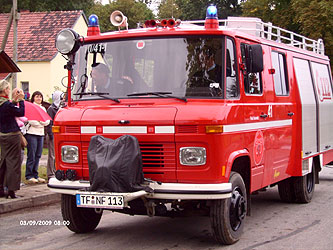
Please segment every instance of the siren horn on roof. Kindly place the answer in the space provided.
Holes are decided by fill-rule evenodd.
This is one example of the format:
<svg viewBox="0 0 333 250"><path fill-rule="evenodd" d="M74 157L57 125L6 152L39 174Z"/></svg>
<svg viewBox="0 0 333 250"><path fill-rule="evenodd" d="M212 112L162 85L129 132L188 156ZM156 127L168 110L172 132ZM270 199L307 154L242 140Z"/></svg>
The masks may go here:
<svg viewBox="0 0 333 250"><path fill-rule="evenodd" d="M120 11L117 10L113 12L112 13L110 17L110 20L112 24L113 25L120 28L121 27L126 27L127 31L128 29L127 17Z"/></svg>

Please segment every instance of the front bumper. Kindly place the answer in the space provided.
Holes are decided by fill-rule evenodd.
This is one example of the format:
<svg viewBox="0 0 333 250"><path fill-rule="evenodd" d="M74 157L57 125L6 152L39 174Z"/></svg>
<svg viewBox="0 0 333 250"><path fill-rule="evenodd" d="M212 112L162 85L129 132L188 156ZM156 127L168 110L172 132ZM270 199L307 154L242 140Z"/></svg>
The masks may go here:
<svg viewBox="0 0 333 250"><path fill-rule="evenodd" d="M232 187L231 183L205 184L172 183L167 183L147 182L142 185L149 186L154 192L150 193L143 191L124 193L116 193L124 196L125 202L138 198L143 196L150 199L184 200L208 200L223 199L230 198L232 191ZM53 192L64 194L74 195L80 190L89 190L90 185L89 181L70 181L68 180L60 181L55 178L51 178L49 181L48 186Z"/></svg>

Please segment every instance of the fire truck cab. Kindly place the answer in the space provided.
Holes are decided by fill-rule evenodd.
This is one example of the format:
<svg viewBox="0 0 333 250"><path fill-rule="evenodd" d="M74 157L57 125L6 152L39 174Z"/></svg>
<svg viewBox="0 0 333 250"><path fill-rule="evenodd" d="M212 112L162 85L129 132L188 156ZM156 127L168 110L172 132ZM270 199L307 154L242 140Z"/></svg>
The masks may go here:
<svg viewBox="0 0 333 250"><path fill-rule="evenodd" d="M329 59L324 54L324 46L322 40L315 41L263 22L256 18L230 18L218 21L216 7L210 6L207 10L207 17L205 21L153 20L146 21L143 28L120 30L126 26L126 17L118 10L111 15L111 23L120 27L118 31L100 34L96 15L90 15L88 35L84 38L68 28L60 32L56 40L57 50L68 58L68 70L67 105L57 113L53 126L56 158L56 178L51 178L48 185L51 190L62 194L62 214L64 219L69 221L68 229L79 233L92 231L96 228L105 209L133 215L140 214L151 216L174 216L192 213L209 216L214 237L221 244L232 244L240 239L244 226L246 215L250 213L250 195L269 186L277 185L281 199L287 202L307 203L311 201L321 168L333 161L333 117L332 80ZM97 134L113 140L128 134L137 138L142 156L143 173L146 180L142 185L151 188L152 192L140 191L122 193L90 190L89 167L87 157L89 142Z"/></svg>

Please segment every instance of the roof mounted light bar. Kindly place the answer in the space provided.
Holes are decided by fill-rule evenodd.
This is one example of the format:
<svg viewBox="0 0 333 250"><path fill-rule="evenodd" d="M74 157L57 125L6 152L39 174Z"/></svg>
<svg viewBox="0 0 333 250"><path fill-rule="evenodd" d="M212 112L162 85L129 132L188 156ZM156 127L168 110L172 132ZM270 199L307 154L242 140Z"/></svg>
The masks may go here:
<svg viewBox="0 0 333 250"><path fill-rule="evenodd" d="M167 28L165 27L173 28L179 26L181 24L181 20L179 19L176 20L171 18L172 19L164 19L160 21L158 20L146 20L144 24L145 27L148 28L162 27Z"/></svg>

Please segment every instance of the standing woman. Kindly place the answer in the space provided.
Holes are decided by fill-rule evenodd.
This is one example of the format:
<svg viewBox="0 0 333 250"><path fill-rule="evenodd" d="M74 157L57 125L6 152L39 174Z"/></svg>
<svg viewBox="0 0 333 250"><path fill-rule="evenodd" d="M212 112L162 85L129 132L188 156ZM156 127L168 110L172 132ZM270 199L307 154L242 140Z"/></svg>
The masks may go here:
<svg viewBox="0 0 333 250"><path fill-rule="evenodd" d="M49 120L44 122L44 121L29 120L28 122L26 135L25 136L28 142L27 150L26 172L25 176L29 183L45 183L45 179L38 177L38 171L39 161L41 157L43 148L44 138L44 127L48 125L50 122ZM41 92L35 91L32 95L31 102L37 105L46 112L46 109L42 105L43 100L43 96Z"/></svg>
<svg viewBox="0 0 333 250"><path fill-rule="evenodd" d="M14 192L20 189L21 173L21 140L20 129L14 117L21 117L25 115L24 94L22 90L19 90L15 93L13 93L13 103L9 101L9 97L10 87L8 82L3 79L0 83L0 148L1 152L0 161L0 198L5 196L4 189L4 184L9 188L6 197L17 198ZM15 102L19 102L19 107L15 106Z"/></svg>

